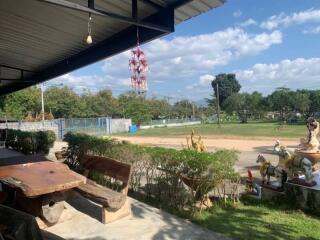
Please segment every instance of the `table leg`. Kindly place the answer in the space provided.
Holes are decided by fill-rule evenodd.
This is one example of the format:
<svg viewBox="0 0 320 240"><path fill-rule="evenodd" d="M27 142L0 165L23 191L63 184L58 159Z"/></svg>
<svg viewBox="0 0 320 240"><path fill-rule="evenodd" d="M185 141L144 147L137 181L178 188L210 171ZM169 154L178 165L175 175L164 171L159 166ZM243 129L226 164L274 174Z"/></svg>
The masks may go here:
<svg viewBox="0 0 320 240"><path fill-rule="evenodd" d="M19 193L17 194L16 201L18 208L31 214L34 216L39 217L48 224L51 225L57 223L64 209L64 205L65 195L63 192L57 192L53 193L39 196L33 198L29 198Z"/></svg>

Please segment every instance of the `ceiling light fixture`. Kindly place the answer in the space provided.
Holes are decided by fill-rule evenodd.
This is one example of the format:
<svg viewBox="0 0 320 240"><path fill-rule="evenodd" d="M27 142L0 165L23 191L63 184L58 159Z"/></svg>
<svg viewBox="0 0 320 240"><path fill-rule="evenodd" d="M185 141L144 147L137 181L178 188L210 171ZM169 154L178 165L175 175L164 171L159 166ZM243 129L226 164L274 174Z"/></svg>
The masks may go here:
<svg viewBox="0 0 320 240"><path fill-rule="evenodd" d="M88 28L88 35L86 40L87 44L90 44L88 45L92 44L93 40L92 41L91 30L91 19L92 21L91 13L89 13Z"/></svg>

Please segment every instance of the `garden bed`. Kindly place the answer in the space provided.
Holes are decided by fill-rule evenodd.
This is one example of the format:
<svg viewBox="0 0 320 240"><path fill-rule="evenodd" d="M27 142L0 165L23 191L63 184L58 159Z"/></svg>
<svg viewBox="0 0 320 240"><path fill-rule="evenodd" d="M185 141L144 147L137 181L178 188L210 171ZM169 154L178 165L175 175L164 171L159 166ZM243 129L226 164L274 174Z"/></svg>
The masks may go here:
<svg viewBox="0 0 320 240"><path fill-rule="evenodd" d="M278 199L265 203L245 199L238 201L231 194L227 196L223 194L223 185L227 182L234 185L238 184L238 175L234 170L234 164L237 159L237 155L235 151L224 150L213 153L201 153L190 150L180 150L139 146L113 140L87 136L83 134L70 134L65 135L69 145L67 162L74 169L82 171L77 160L82 154L87 153L106 156L132 164L133 170L130 186L130 195L135 198L179 216L190 220L213 231L221 233L236 239L272 239L276 240L283 239L320 239L320 219L315 216L308 215L289 204L291 200L285 199ZM190 189L183 184L179 174L184 174L192 178L205 177L206 181L210 179L213 185L208 187L222 193L214 202L212 207L204 210L194 207L197 199L190 193ZM117 186L116 182L103 178L97 174L89 176L101 184L113 187Z"/></svg>

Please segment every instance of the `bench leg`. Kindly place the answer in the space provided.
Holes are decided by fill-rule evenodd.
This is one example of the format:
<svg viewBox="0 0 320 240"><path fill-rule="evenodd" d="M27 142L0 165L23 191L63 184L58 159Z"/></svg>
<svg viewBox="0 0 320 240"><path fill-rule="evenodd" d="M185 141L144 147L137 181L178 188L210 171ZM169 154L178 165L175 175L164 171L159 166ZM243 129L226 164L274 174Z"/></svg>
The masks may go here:
<svg viewBox="0 0 320 240"><path fill-rule="evenodd" d="M107 224L113 222L122 218L131 216L131 206L130 201L128 198L125 203L119 210L115 211L111 211L103 207L102 208L102 223Z"/></svg>

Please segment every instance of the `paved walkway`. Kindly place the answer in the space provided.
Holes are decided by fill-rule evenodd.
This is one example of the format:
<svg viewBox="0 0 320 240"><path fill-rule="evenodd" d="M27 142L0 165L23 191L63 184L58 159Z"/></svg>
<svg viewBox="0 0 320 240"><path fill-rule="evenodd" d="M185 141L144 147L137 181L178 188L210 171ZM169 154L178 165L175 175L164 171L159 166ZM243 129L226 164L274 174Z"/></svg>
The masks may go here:
<svg viewBox="0 0 320 240"><path fill-rule="evenodd" d="M106 225L102 224L99 220L100 207L82 198L77 197L66 204L66 209L62 218L67 218L68 220L46 229L45 236L45 240L60 240L64 239L69 240L153 240L225 240L230 239L206 229L205 229L186 220L184 220L138 201L130 198L132 206L132 216ZM86 215L75 209L75 207L87 213Z"/></svg>
<svg viewBox="0 0 320 240"><path fill-rule="evenodd" d="M9 149L4 148L0 148L0 159L3 158L7 158L19 156L23 156L23 154Z"/></svg>
<svg viewBox="0 0 320 240"><path fill-rule="evenodd" d="M91 202L79 195L71 192L67 202L65 204L65 209L59 223L42 231L46 240L129 240L210 240L225 240L229 239L219 234L203 228L186 220L182 219L146 204L133 199L129 198L132 208L132 216L109 224L105 225L100 222L101 218L101 206L95 204ZM23 156L22 154L11 150L0 148L0 159L19 156Z"/></svg>

